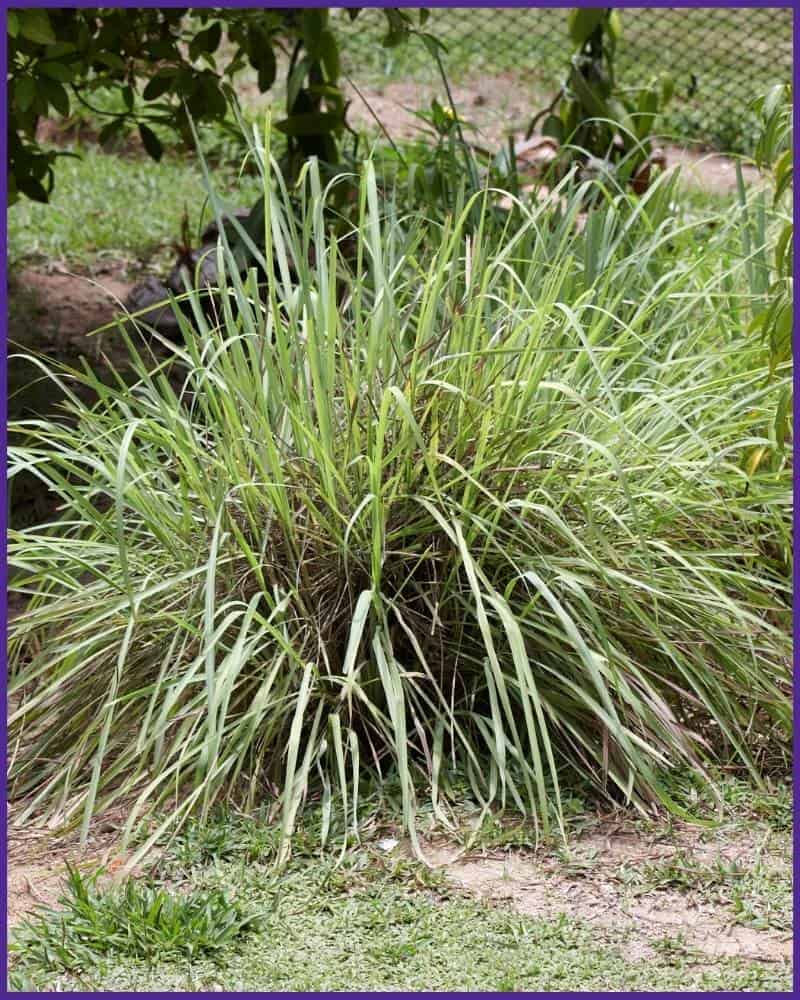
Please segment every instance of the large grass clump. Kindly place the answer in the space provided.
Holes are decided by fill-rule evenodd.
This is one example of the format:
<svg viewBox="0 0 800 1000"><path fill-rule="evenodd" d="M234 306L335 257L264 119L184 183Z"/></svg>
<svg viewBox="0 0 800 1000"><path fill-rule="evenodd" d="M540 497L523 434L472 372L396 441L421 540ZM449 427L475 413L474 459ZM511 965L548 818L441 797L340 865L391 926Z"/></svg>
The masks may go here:
<svg viewBox="0 0 800 1000"><path fill-rule="evenodd" d="M33 471L62 501L57 520L11 534L10 562L17 589L32 596L27 611L11 623L11 785L21 822L41 814L76 823L117 802L130 801L129 828L149 810L167 808L169 824L228 796L246 804L276 797L287 844L303 801L318 796L332 824L357 827L360 794L374 780L400 782L404 826L413 834L415 810L425 794L444 821L451 790L466 781L479 801L516 807L546 830L560 822L560 795L578 776L617 801L670 803L664 778L671 768L733 757L757 772L759 733L788 741L790 730L790 474L770 427L789 374L768 379L760 345L745 333L750 314L748 274L759 247L742 254L741 216L683 223L674 215L675 180L663 179L642 198L607 193L580 227L587 189L565 181L558 199L497 218L487 193L475 195L440 223L397 213L365 164L356 221L337 241L323 212L326 197L313 164L289 193L265 148L254 145L268 196L263 242L250 246L261 266L241 279L223 239L217 250L221 292L212 318L192 293L194 320L181 319L184 341L167 364L129 338L137 378L108 388L89 371L52 376L93 387L100 400L89 408L73 394L67 423L18 423L10 473Z"/></svg>

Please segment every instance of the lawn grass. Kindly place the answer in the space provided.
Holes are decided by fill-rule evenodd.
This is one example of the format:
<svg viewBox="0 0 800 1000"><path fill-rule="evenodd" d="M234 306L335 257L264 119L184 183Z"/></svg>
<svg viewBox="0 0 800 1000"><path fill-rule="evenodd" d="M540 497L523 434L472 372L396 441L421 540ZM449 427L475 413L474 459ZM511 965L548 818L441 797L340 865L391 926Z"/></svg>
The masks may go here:
<svg viewBox="0 0 800 1000"><path fill-rule="evenodd" d="M210 218L202 182L202 172L196 159L185 155L167 154L159 163L143 157L105 152L95 144L67 147L78 156L60 158L55 165L55 187L50 203L46 205L23 199L8 210L8 258L10 267L60 260L79 267L87 267L102 257L148 261L161 252L165 262L175 256L168 247L180 238L184 213L188 213L189 231L196 241L199 226ZM215 180L221 193L231 193L236 206L250 206L259 195L260 179L249 175L238 176L231 166L216 169ZM733 204L734 196L687 191L681 199L681 212L713 212Z"/></svg>
<svg viewBox="0 0 800 1000"><path fill-rule="evenodd" d="M201 219L207 223L212 216L206 205L200 166L196 158L178 154L166 155L159 163L140 155L110 154L95 145L67 147L78 156L59 158L55 168L56 181L51 201L46 205L23 199L8 210L8 257L11 268L26 262L65 260L73 265L86 265L100 257L148 259L160 248L180 240L182 219L187 212L192 237L196 241ZM234 168L222 168L216 172L222 190L236 190L236 206L249 206L256 198L261 185L258 179L245 175L238 179Z"/></svg>
<svg viewBox="0 0 800 1000"><path fill-rule="evenodd" d="M650 932L648 956L642 954L640 929L590 922L564 913L542 919L517 912L510 901L482 902L457 887L439 871L384 851L379 837L386 832L374 814L363 843L337 860L319 853L320 815L307 816L295 858L284 870L274 869L278 832L266 820L219 812L206 826L192 825L165 847L148 878L156 889L129 882L125 888L107 888L92 895L96 917L69 894L70 912L44 914L35 934L24 932L12 949L13 983L17 989L151 992L402 991L689 991L778 992L790 989L791 973L789 962L714 957L697 950L678 932ZM791 877L788 863L778 870L765 865L741 873L695 862L678 854L667 864L622 868L613 876L632 900L668 888L684 895L687 910L700 902L724 908L732 925L789 933L791 926ZM792 795L785 785L759 791L742 779L721 779L725 822L706 833L723 843L744 834L768 846L771 860L789 858L792 844L784 823ZM209 898L243 926L233 934L227 921L217 940L181 914L200 898ZM166 896L164 923L174 928L165 954L145 947L165 931L148 926L140 903L148 894ZM639 849L671 839L669 824L662 818L638 821ZM582 866L580 833L569 841L574 880L598 878L597 861L586 854ZM518 852L496 838L503 821L495 816L474 846L512 859ZM116 933L101 941L86 930L108 923L111 915ZM561 859L562 872L570 864L555 846L543 852ZM60 935L62 950L42 946ZM714 810L705 802L701 810L708 819Z"/></svg>
<svg viewBox="0 0 800 1000"><path fill-rule="evenodd" d="M353 893L336 889L325 866L311 866L264 888L264 872L223 867L213 873L213 882L240 889L252 906L265 910L265 930L251 936L239 950L220 954L216 960L148 964L132 959L118 959L84 981L101 992L199 992L221 987L232 992L401 991L613 991L682 990L780 991L790 989L790 970L729 959L716 963L710 971L683 952L678 941L666 942L656 960L634 961L624 958L625 935L610 932L600 940L596 929L569 918L548 921L533 919L468 900L453 899L441 902L401 885L374 885Z"/></svg>

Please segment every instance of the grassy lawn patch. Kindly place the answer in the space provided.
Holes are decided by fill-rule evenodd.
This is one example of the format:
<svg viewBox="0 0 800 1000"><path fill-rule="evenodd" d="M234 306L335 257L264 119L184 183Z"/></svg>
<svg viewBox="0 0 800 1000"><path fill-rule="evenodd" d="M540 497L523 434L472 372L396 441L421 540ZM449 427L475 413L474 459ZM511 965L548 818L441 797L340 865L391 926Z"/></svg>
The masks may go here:
<svg viewBox="0 0 800 1000"><path fill-rule="evenodd" d="M196 159L167 154L159 163L141 156L112 155L93 145L73 147L76 157L61 157L56 166L56 184L50 204L44 205L23 199L8 212L8 255L11 268L25 261L65 260L74 265L87 265L100 257L146 259L159 249L179 241L185 212L188 219L190 236L196 241L199 226L213 217L206 203L201 169ZM235 190L236 206L249 206L255 199L261 182L249 176L238 178L234 169L227 168L215 172L221 183L221 192Z"/></svg>
<svg viewBox="0 0 800 1000"><path fill-rule="evenodd" d="M13 954L13 983L16 988L113 991L512 991L784 991L790 989L791 969L781 940L788 941L791 927L791 843L778 818L788 793L780 787L765 794L740 780L727 787L759 796L772 807L767 817L726 803L725 821L712 827L675 830L663 820L644 822L622 814L603 821L585 807L585 830L572 836L567 847L549 846L538 851L501 845L502 817L495 816L466 858L432 869L406 857L401 844L388 850L379 825L339 860L319 853L319 814L311 814L300 832L295 859L282 871L273 866L278 840L276 828L264 821L224 813L205 826L191 825L158 856L150 874L117 886L70 874L60 909L46 911L18 934ZM684 928L660 922L665 897L672 908L679 900L687 916ZM699 909L719 924L714 939L700 935L690 916ZM530 899L555 901L548 913L531 905L520 882L521 870L535 881ZM630 859L672 851L666 860L626 865L617 852L623 843ZM601 889L607 906L620 906L607 917L585 904ZM493 867L502 873L495 883L473 883L470 867L487 872ZM737 901L745 895L762 920L748 924ZM523 843L532 831L516 822L508 842ZM715 851L721 858L739 852L741 863L708 863ZM446 851L453 855L459 843L447 840ZM613 845L610 854L598 848L606 839ZM732 946L720 949L716 938L726 939ZM464 837L471 823L463 816Z"/></svg>
<svg viewBox="0 0 800 1000"><path fill-rule="evenodd" d="M325 868L308 867L265 889L249 887L262 881L263 872L220 868L213 880L242 890L251 905L265 910L265 930L252 935L239 950L222 952L215 962L207 959L149 965L123 957L87 981L100 991L198 991L220 986L232 991L523 991L608 990L627 992L651 989L746 990L764 991L789 989L788 970L728 959L707 968L680 948L662 949L656 960L630 961L623 954L627 936L609 932L600 939L592 927L572 919L536 920L468 900L436 900L401 885L375 885L354 892L336 891Z"/></svg>

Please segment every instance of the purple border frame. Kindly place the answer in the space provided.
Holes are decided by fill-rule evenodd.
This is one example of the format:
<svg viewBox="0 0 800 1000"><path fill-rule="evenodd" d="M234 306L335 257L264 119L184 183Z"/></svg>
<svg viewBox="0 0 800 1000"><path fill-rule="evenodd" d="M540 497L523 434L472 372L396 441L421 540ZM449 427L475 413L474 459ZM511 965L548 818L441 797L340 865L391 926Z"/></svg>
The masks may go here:
<svg viewBox="0 0 800 1000"><path fill-rule="evenodd" d="M603 7L609 5L601 0L589 0L580 5L564 0L553 0L546 2L519 0L508 0L504 2L494 2L487 0L463 4L457 0L435 0L431 2L395 3L390 0L375 0L371 2L353 2L349 0L334 4L312 0L302 5L307 8L322 7L344 7L373 8L394 7L409 9L424 7L433 8L520 8L524 9L541 8ZM623 8L664 8L668 9L701 7L706 8L741 9L770 8L793 8L798 6L798 0L755 0L729 3L724 0L704 0L697 2L690 0L657 0L646 4L638 0L621 0L612 6ZM282 0L266 5L231 2L227 0L217 3L200 2L192 3L170 0L160 3L121 0L113 6L120 8L146 8L193 7L255 9L262 7L298 9L298 5L290 0ZM25 3L17 3L1 0L0 7L4 14L8 9L23 8L89 8L102 6L80 0L35 0Z"/></svg>
<svg viewBox="0 0 800 1000"><path fill-rule="evenodd" d="M800 425L800 373L796 362L800 354L800 329L795 315L792 333L793 381L793 539L793 743L792 775L793 779L793 888L794 894L793 909L794 945L793 952L794 974L793 979L795 993L800 989L800 940L797 934L798 916L800 912L798 889L800 881L800 859L798 855L798 842L797 819L800 803L800 792L798 788L800 748L800 730L798 726L798 711L800 707L800 694L797 689L800 676L800 660L797 655L800 642L800 602L798 591L800 587L800 569L797 544L800 531L800 475L797 470L800 457L800 442L797 438L797 429ZM800 68L797 63L800 52L800 16L795 2L793 23L793 157L797 161L800 114L796 97L800 80ZM793 221L795 235L800 221L800 195L795 187L793 198ZM796 288L800 275L800 263L795 255L793 259L793 281Z"/></svg>
<svg viewBox="0 0 800 1000"><path fill-rule="evenodd" d="M672 0L643 3L639 0L619 0L613 5L620 8L792 8L795 12L793 23L793 86L796 94L800 78L797 56L800 51L800 0L729 3L722 0ZM522 1L461 3L451 0L423 3L401 3L384 0L362 3L347 2L332 4L312 0L302 6L438 8L459 7L496 8L540 8L601 7L609 4L594 0L579 4L556 0L547 3ZM6 481L4 474L0 483L0 652L5 668L7 629L7 513ZM800 576L795 542L800 532L800 476L795 475L793 495L793 587L793 638L796 651L800 640L799 594ZM0 112L0 156L3 166L0 176L0 204L6 204L7 184L6 79L7 49L4 43L0 48L0 86L2 93ZM157 3L118 0L115 7L162 8L190 6L223 8L272 7L298 7L292 0L283 0L267 5L228 2L207 3L202 0L193 4L174 0ZM7 374L5 360L7 341L7 255L4 251L0 292L3 356L0 366L0 400L7 401ZM6 39L6 15L8 8L96 7L100 5L73 0L35 0L24 4L0 0L3 39ZM0 897L3 915L7 914L7 876L6 831L7 816L6 771L2 768L2 851ZM800 804L800 793L797 788L800 729L795 725L793 737L793 764L794 812L796 817ZM7 921L3 918L0 936L0 975L0 992L5 993L7 966ZM798 838L795 829L793 865L795 893L794 920L796 928L799 907L797 886L800 882L800 861L797 850ZM795 431L800 427L800 372L795 365L794 374L793 418ZM6 687L4 679L2 688L0 729L4 756L6 743ZM800 992L800 940L794 936L794 990ZM797 688L800 659L795 651L793 701L795 720L800 709L800 694ZM7 427L4 418L0 423L0 447L5 465L7 454ZM795 100L793 115L796 156L800 126L800 108ZM793 331L793 357L800 358L800 327L796 322ZM7 218L4 210L0 224L3 251L7 250ZM795 189L793 211L795 230L800 220L800 196ZM795 432L793 448L794 468L800 461L800 442ZM800 262L794 253L794 282L800 277ZM673 997L683 993L653 992L652 996ZM406 995L436 996L440 993L411 993ZM261 993L232 993L228 995L257 996ZM565 992L561 995L578 997L586 994ZM714 995L733 996L738 994L717 991ZM135 996L131 993L116 993L115 996ZM349 995L337 992L331 996ZM273 995L298 995L278 993Z"/></svg>

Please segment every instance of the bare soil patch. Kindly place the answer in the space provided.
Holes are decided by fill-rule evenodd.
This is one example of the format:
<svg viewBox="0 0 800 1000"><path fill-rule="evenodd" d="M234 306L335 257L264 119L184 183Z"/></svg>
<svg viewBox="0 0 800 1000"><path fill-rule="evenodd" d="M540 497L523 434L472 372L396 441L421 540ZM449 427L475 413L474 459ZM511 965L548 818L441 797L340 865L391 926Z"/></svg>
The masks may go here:
<svg viewBox="0 0 800 1000"><path fill-rule="evenodd" d="M476 127L464 136L468 142L495 150L503 148L510 132L520 141L531 118L544 104L533 87L511 74L484 77L472 85L450 86L454 102L462 119ZM421 135L425 126L413 112L429 109L433 96L445 101L441 86L404 80L373 89L360 87L361 97L349 84L344 87L351 102L348 115L353 126L375 130L376 126L371 109L393 139L412 139ZM675 145L668 145L664 148L667 170L680 165L686 185L713 194L729 194L736 190L735 160L721 154ZM756 182L760 175L754 166L743 163L743 175L747 185Z"/></svg>
<svg viewBox="0 0 800 1000"><path fill-rule="evenodd" d="M468 86L451 85L451 91L455 106L461 118L475 127L476 131L469 130L464 138L479 145L490 144L498 148L504 143L507 132L524 129L538 107L531 97L531 92L511 75L484 76L479 83ZM375 129L375 120L369 109L373 111L393 139L412 139L419 135L424 124L413 112L430 110L431 101L435 96L443 103L447 102L442 86L410 81L388 83L378 88L358 88L370 107L349 84L344 88L351 103L348 116L354 126Z"/></svg>
<svg viewBox="0 0 800 1000"><path fill-rule="evenodd" d="M736 862L743 872L751 871L759 860L777 875L790 876L790 860L786 855L767 851L763 828L758 834L720 830L709 837L708 831L687 824L677 825L669 832L642 833L625 820L606 819L571 843L568 855L559 857L522 851L486 851L460 856L454 845L438 842L424 845L427 861L442 867L449 881L461 891L494 905L509 907L525 915L552 920L562 914L594 925L600 931L626 932L625 958L632 961L652 958L668 938L699 961L710 962L727 957L763 962L782 962L792 959L792 933L739 925L725 899L700 887L654 888L640 876L644 867L687 857L700 866Z"/></svg>
<svg viewBox="0 0 800 1000"><path fill-rule="evenodd" d="M26 356L45 358L49 366L57 370L59 365L77 369L83 357L102 378L113 379L110 366L120 373L130 368L129 354L115 326L97 335L91 333L123 313L122 303L135 281L126 263L118 261L98 261L89 271L75 272L57 263L43 268L30 266L12 274L9 282L8 351L8 416L11 420L59 416L65 391ZM51 515L56 499L45 492L39 480L28 472L21 472L10 482L11 523L17 526L42 522ZM90 390L73 382L71 389L88 403L94 400ZM12 615L22 610L20 598L15 597L10 608Z"/></svg>
<svg viewBox="0 0 800 1000"><path fill-rule="evenodd" d="M665 151L667 169L680 167L684 183L688 186L713 194L731 194L736 190L737 184L735 160L722 154L704 152L676 146L668 146ZM747 186L753 185L762 177L756 166L743 162L741 166L744 181Z"/></svg>
<svg viewBox="0 0 800 1000"><path fill-rule="evenodd" d="M39 906L54 907L58 901L69 865L91 872L102 866L106 869L108 879L124 867L127 857L119 849L119 835L125 820L125 811L117 810L105 815L92 824L86 846L81 848L77 832L59 836L50 829L39 827L21 828L10 826L7 832L8 895L7 922L8 928L18 924L26 915Z"/></svg>
<svg viewBox="0 0 800 1000"><path fill-rule="evenodd" d="M9 284L9 296L14 304L9 319L9 339L12 349L15 344L50 355L84 356L99 359L103 353L114 352L113 336L87 336L90 332L113 320L114 315L122 312L122 303L135 282L126 263L121 261L99 261L87 272L72 271L57 263L45 268L27 267L12 275Z"/></svg>

